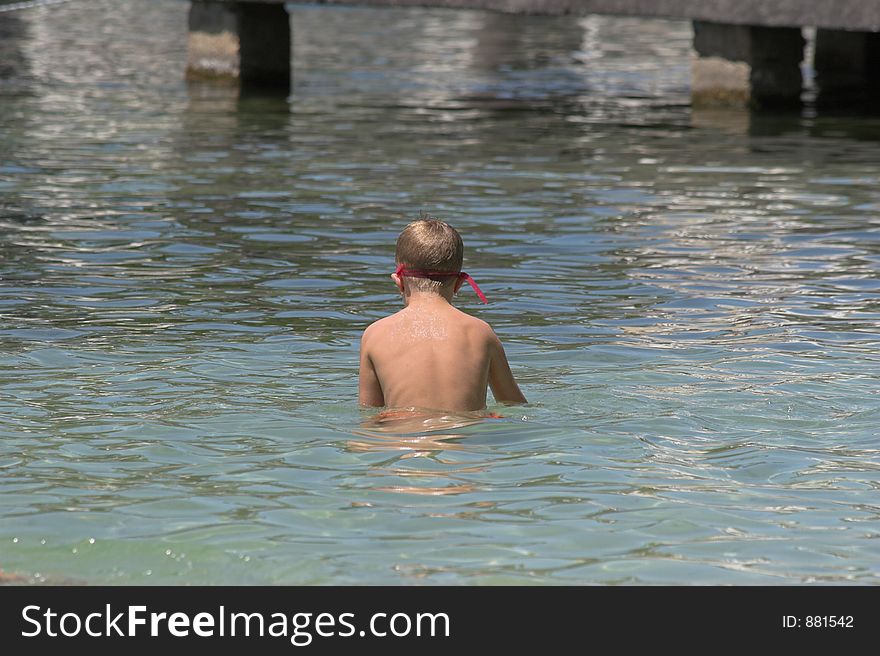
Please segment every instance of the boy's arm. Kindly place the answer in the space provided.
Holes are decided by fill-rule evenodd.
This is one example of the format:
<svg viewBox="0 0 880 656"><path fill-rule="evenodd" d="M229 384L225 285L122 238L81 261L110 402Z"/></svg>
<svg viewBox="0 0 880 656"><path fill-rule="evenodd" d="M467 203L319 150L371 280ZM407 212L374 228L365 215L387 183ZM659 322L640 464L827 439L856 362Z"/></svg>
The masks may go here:
<svg viewBox="0 0 880 656"><path fill-rule="evenodd" d="M359 380L359 402L361 406L369 406L380 407L385 405L384 396L383 392L371 360L370 360L367 347L368 335L366 330L361 338L360 353Z"/></svg>
<svg viewBox="0 0 880 656"><path fill-rule="evenodd" d="M520 390L513 376L503 346L493 331L490 338L489 385L496 401L504 403L527 403L526 399Z"/></svg>

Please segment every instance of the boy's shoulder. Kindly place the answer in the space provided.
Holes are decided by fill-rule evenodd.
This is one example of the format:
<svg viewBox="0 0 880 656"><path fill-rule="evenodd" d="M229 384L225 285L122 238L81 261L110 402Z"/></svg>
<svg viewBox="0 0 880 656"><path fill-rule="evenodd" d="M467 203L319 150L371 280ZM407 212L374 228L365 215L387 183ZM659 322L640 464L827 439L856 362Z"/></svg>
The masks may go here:
<svg viewBox="0 0 880 656"><path fill-rule="evenodd" d="M369 324L364 330L362 334L362 342L372 338L378 338L392 330L395 325L399 323L403 310L378 319Z"/></svg>
<svg viewBox="0 0 880 656"><path fill-rule="evenodd" d="M365 332L371 330L375 330L392 325L400 320L404 315L406 308L403 308L398 311L375 320L366 327Z"/></svg>
<svg viewBox="0 0 880 656"><path fill-rule="evenodd" d="M374 335L380 334L392 324L395 322L396 313L391 315L383 317L372 322L365 328L362 334L362 339L366 339Z"/></svg>
<svg viewBox="0 0 880 656"><path fill-rule="evenodd" d="M405 310L401 310L393 314L381 318L374 321L365 328L362 335L362 339L365 340L375 337L379 337L391 330L402 321L405 320ZM483 320L461 311L456 308L451 308L452 312L449 318L456 324L467 327L467 329L481 333L485 333L488 337L494 337L495 333L490 324Z"/></svg>
<svg viewBox="0 0 880 656"><path fill-rule="evenodd" d="M457 308L454 308L456 320L469 327L470 328L483 331L493 332L491 326L486 321L462 311Z"/></svg>

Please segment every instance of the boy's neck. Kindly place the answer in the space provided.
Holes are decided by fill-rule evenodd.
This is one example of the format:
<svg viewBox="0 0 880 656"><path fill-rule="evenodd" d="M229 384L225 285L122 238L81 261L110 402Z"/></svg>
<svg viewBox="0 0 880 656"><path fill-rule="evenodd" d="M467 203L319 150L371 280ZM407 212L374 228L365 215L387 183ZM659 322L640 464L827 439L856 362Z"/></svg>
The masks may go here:
<svg viewBox="0 0 880 656"><path fill-rule="evenodd" d="M429 292L410 290L405 297L405 304L406 308L412 308L436 306L451 306L453 294L451 291L447 294L442 292Z"/></svg>

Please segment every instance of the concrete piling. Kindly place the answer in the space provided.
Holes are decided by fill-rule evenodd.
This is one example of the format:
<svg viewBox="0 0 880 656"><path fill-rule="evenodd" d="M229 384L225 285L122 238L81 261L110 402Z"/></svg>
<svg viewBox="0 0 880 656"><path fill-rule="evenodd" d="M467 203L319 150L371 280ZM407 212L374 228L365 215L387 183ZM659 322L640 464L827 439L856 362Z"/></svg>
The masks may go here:
<svg viewBox="0 0 880 656"><path fill-rule="evenodd" d="M800 66L803 56L805 42L800 28L721 24L694 20L694 57L692 69L692 101L695 106L737 106L763 108L799 105L802 88L802 76Z"/></svg>
<svg viewBox="0 0 880 656"><path fill-rule="evenodd" d="M814 66L816 73L816 82L819 92L817 99L818 104L822 106L839 106L873 104L880 105L880 33L823 29L818 29L816 36Z"/></svg>
<svg viewBox="0 0 880 656"><path fill-rule="evenodd" d="M210 0L193 0L190 5L187 72L188 79L239 83L244 87L250 87L288 91L290 87L291 67L291 31L289 14L283 4L248 2L233 3Z"/></svg>

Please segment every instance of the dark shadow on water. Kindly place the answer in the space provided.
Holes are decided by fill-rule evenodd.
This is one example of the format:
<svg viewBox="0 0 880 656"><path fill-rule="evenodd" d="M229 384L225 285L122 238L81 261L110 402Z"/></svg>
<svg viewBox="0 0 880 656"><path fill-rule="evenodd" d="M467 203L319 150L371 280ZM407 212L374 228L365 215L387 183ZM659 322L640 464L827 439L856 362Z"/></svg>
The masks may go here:
<svg viewBox="0 0 880 656"><path fill-rule="evenodd" d="M861 114L854 110L846 113L817 111L806 111L800 114L778 113L756 113L751 118L749 135L755 137L770 137L799 134L813 138L841 138L859 141L880 141L880 116Z"/></svg>
<svg viewBox="0 0 880 656"><path fill-rule="evenodd" d="M30 64L23 50L23 45L30 37L28 23L20 18L13 12L0 13L0 85L4 85L21 78L27 77L30 72Z"/></svg>
<svg viewBox="0 0 880 656"><path fill-rule="evenodd" d="M744 109L704 109L694 108L691 112L691 128L710 130L746 137L790 137L851 139L857 141L880 141L880 115L860 111L858 108L826 110L820 110L815 107L808 107L797 111L752 111Z"/></svg>
<svg viewBox="0 0 880 656"><path fill-rule="evenodd" d="M195 81L190 81L187 86L188 102L187 109L189 114L230 114L261 115L275 117L283 117L286 122L291 108L291 97L286 93L265 92L251 88L243 88L236 84Z"/></svg>
<svg viewBox="0 0 880 656"><path fill-rule="evenodd" d="M272 131L286 129L290 122L291 104L296 99L280 94L266 94L243 91L238 99L237 108L240 118L239 123L240 129L248 129L253 128Z"/></svg>
<svg viewBox="0 0 880 656"><path fill-rule="evenodd" d="M182 131L175 142L185 151L198 139L196 135L204 135L215 146L225 144L231 149L241 138L258 133L284 140L284 134L289 128L291 117L291 98L282 94L262 94L243 91L237 84L214 84L202 82L190 82L187 87L188 99L187 108L182 117Z"/></svg>

